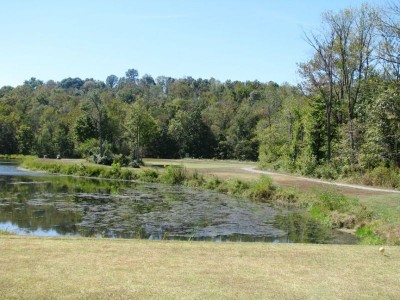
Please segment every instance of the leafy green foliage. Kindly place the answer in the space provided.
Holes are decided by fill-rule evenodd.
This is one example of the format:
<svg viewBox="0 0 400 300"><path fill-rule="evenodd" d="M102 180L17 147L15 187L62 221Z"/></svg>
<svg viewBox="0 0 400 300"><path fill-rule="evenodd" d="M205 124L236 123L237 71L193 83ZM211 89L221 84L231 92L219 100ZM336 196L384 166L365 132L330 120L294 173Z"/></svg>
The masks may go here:
<svg viewBox="0 0 400 300"><path fill-rule="evenodd" d="M364 226L357 229L357 236L359 236L364 244L375 245L381 245L385 242L383 240L374 229L372 226Z"/></svg>
<svg viewBox="0 0 400 300"><path fill-rule="evenodd" d="M176 185L174 184L183 184L184 182L187 178L187 173L186 169L182 166L171 165L166 168L164 173L161 176L160 180L164 183Z"/></svg>

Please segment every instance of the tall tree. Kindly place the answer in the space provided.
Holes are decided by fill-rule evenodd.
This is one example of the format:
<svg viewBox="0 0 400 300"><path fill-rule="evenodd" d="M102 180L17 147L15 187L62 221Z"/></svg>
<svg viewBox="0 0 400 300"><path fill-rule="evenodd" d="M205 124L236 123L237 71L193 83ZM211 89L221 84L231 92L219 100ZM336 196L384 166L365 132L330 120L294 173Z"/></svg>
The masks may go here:
<svg viewBox="0 0 400 300"><path fill-rule="evenodd" d="M364 80L368 79L374 52L374 44L373 39L376 27L376 11L367 5L362 5L360 9L349 9L343 10L336 14L332 13L327 13L324 18L336 35L335 45L337 62L336 65L338 81L336 92L340 102L341 101L347 102L348 131L350 148L350 160L351 164L357 163L356 152L357 154L356 143L357 129L355 125L357 106L364 104L359 102L362 100L361 94L362 92L361 88Z"/></svg>
<svg viewBox="0 0 400 300"><path fill-rule="evenodd" d="M88 94L87 99L87 104L86 109L89 117L91 121L94 125L97 130L97 135L99 143L99 148L100 154L99 152L100 157L104 157L104 147L106 127L107 118L106 105L105 101L102 97L101 92L97 90L93 90Z"/></svg>
<svg viewBox="0 0 400 300"><path fill-rule="evenodd" d="M137 80L139 74L137 70L133 68L126 70L126 77L129 81L134 82Z"/></svg>
<svg viewBox="0 0 400 300"><path fill-rule="evenodd" d="M114 88L118 83L118 78L117 76L112 74L113 75L109 75L106 79L106 86L110 88Z"/></svg>
<svg viewBox="0 0 400 300"><path fill-rule="evenodd" d="M144 147L148 145L157 134L158 130L156 122L154 119L146 109L144 105L143 105L138 101L129 106L129 111L127 115L127 119L124 126L128 137L131 142L131 157L135 159L136 163L140 163L141 157L141 151Z"/></svg>
<svg viewBox="0 0 400 300"><path fill-rule="evenodd" d="M300 72L305 79L306 77L309 92L316 90L321 96L325 104L326 136L327 149L326 152L326 158L329 162L331 158L332 133L331 126L332 111L334 102L334 75L335 77L334 69L335 65L334 50L336 35L335 31L331 28L327 27L320 37L314 34L306 35L306 41L315 50L314 58L305 64L300 64Z"/></svg>

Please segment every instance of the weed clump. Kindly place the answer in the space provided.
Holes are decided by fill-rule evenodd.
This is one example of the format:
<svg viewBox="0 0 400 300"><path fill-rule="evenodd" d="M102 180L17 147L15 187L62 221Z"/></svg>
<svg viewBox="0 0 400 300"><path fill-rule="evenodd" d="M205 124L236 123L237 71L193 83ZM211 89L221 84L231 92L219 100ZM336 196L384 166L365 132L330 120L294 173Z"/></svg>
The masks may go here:
<svg viewBox="0 0 400 300"><path fill-rule="evenodd" d="M143 169L139 174L138 179L147 182L158 182L159 178L160 175L158 171L154 169Z"/></svg>
<svg viewBox="0 0 400 300"><path fill-rule="evenodd" d="M161 182L168 184L176 185L179 184L183 184L187 179L187 173L186 169L182 166L171 165L167 167L165 171L160 177Z"/></svg>
<svg viewBox="0 0 400 300"><path fill-rule="evenodd" d="M248 193L249 198L253 201L262 202L268 202L272 200L270 199L273 199L277 189L275 185L273 185L271 178L267 176L263 175L259 180L251 184L249 188Z"/></svg>
<svg viewBox="0 0 400 300"><path fill-rule="evenodd" d="M238 196L242 196L246 193L250 186L248 182L243 181L239 179L231 179L222 182L219 185L216 190L219 192L224 193L230 195Z"/></svg>
<svg viewBox="0 0 400 300"><path fill-rule="evenodd" d="M372 224L364 226L358 228L356 232L357 236L361 238L362 242L362 243L372 245L379 245L384 243L383 239L379 236L378 232L374 230L374 228Z"/></svg>
<svg viewBox="0 0 400 300"><path fill-rule="evenodd" d="M212 176L208 178L207 177L203 185L205 189L213 190L217 190L222 183L222 181L216 176Z"/></svg>
<svg viewBox="0 0 400 300"><path fill-rule="evenodd" d="M200 188L204 186L206 181L203 175L199 174L197 170L196 170L188 175L187 174L186 184L187 186L195 188Z"/></svg>
<svg viewBox="0 0 400 300"><path fill-rule="evenodd" d="M328 190L316 194L316 196L306 200L307 205L311 214L311 215L318 219L323 223L327 224L332 228L342 228L351 229L362 226L370 221L372 217L372 212L370 211L355 198L349 197L332 190Z"/></svg>

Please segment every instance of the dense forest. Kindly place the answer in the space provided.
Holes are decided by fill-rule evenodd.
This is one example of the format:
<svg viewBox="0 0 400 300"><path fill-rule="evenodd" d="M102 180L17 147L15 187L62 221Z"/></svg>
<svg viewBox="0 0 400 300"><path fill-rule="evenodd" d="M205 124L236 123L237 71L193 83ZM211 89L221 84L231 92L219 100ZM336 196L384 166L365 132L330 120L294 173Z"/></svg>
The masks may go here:
<svg viewBox="0 0 400 300"><path fill-rule="evenodd" d="M122 165L131 165L142 157L181 158L185 157L249 160L258 160L265 167L330 178L372 173L398 178L390 185L399 186L398 168L400 164L400 6L393 5L381 10L364 4L362 7L323 13L321 25L318 31L304 33L304 39L314 54L308 61L299 63L298 68L302 81L298 86L256 81L219 81L215 79L174 78L162 76L155 78L147 74L140 77L136 69L130 68L123 77L109 75L104 82L91 79L67 78L57 82L51 80L44 82L33 77L17 87L3 86L0 90L0 154L14 153L69 157L85 157L103 165L118 162Z"/></svg>

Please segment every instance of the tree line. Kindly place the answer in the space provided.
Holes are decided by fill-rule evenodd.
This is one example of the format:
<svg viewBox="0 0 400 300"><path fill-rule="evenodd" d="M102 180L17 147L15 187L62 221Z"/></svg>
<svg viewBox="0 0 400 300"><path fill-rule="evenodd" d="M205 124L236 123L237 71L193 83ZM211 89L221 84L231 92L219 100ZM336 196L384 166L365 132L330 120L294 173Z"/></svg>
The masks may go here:
<svg viewBox="0 0 400 300"><path fill-rule="evenodd" d="M70 157L84 157L91 158L97 162L107 164L116 161L126 164L142 156L172 158L181 158L185 157L256 160L258 155L258 144L256 128L259 121L272 113L266 103L280 102L290 94L294 97L300 96L300 92L295 88L288 85L280 86L273 82L263 83L256 81L229 81L223 82L213 79L196 79L188 77L178 79L162 76L155 78L147 74L140 77L137 70L129 68L124 77L119 78L115 75L108 76L104 82L91 79L67 78L57 82L51 80L46 82L33 78L14 88L7 86L0 88L0 153L15 153Z"/></svg>
<svg viewBox="0 0 400 300"><path fill-rule="evenodd" d="M88 157L99 163L109 164L114 161L126 165L143 156L170 158L184 157L255 160L267 167L332 178L362 173L380 168L397 169L400 164L399 129L400 113L400 6L393 3L384 8L377 8L365 4L359 7L324 13L319 30L304 33L304 40L314 52L310 60L297 64L302 81L298 86L256 81L219 81L215 79L174 78L162 76L155 78L147 74L140 77L136 69L128 69L123 77L109 75L104 82L91 79L67 78L57 82L51 80L45 83L33 77L16 87L3 86L0 90L0 153L15 153L70 157Z"/></svg>

